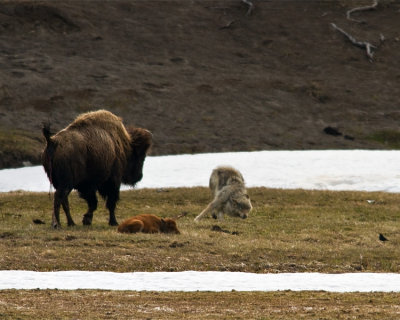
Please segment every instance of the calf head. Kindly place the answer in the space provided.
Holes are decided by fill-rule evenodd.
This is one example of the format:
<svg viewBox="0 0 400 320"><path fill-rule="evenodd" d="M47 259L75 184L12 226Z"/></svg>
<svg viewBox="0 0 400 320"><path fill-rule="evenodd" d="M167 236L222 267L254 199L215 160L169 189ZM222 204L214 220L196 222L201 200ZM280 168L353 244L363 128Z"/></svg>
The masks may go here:
<svg viewBox="0 0 400 320"><path fill-rule="evenodd" d="M168 218L162 218L161 221L160 227L160 231L163 233L171 233L180 234L180 233L177 227L176 221L172 219Z"/></svg>

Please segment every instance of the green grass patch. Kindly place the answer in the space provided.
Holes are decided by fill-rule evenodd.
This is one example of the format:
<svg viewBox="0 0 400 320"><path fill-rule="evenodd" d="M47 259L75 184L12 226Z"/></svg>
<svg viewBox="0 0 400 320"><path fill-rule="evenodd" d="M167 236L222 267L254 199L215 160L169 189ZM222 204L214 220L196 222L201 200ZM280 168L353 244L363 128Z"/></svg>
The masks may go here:
<svg viewBox="0 0 400 320"><path fill-rule="evenodd" d="M400 131L388 130L381 130L383 131L379 131L372 134L367 137L367 140L373 141L385 145L385 147L393 149L400 149Z"/></svg>

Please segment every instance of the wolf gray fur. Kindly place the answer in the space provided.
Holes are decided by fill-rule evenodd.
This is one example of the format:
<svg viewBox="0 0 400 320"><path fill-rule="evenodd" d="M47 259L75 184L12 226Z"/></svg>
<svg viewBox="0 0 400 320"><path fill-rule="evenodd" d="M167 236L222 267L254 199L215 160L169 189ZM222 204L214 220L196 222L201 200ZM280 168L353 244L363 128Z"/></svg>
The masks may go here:
<svg viewBox="0 0 400 320"><path fill-rule="evenodd" d="M249 213L252 209L251 201L247 193L244 180L242 174L237 170L231 167L223 166L214 169L210 177L209 185L212 195L215 198L209 204L194 220L198 221L206 215L210 214L215 218L222 219L224 214L225 214L235 217L247 218Z"/></svg>

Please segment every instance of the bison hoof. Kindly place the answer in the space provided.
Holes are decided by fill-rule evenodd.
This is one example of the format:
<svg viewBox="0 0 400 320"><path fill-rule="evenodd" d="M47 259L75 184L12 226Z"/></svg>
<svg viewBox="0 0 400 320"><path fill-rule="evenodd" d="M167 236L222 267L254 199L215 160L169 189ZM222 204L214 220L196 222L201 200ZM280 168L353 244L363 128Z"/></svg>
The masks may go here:
<svg viewBox="0 0 400 320"><path fill-rule="evenodd" d="M52 228L55 229L61 229L61 225L58 223L52 223Z"/></svg>
<svg viewBox="0 0 400 320"><path fill-rule="evenodd" d="M69 221L68 224L68 226L75 226L75 225L74 221Z"/></svg>
<svg viewBox="0 0 400 320"><path fill-rule="evenodd" d="M115 220L113 221L109 221L109 225L112 226L118 226L119 225L117 221Z"/></svg>
<svg viewBox="0 0 400 320"><path fill-rule="evenodd" d="M82 222L84 226L85 225L91 225L92 221L92 217L89 217L85 215L84 214Z"/></svg>

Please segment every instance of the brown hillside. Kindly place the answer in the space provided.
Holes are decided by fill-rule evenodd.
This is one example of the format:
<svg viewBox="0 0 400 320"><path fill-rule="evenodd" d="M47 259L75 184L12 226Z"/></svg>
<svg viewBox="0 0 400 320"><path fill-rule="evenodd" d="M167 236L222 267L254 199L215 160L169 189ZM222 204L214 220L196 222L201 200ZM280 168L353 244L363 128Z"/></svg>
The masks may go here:
<svg viewBox="0 0 400 320"><path fill-rule="evenodd" d="M50 121L54 131L63 128L79 113L104 107L123 117L126 123L149 128L154 135L153 155L184 153L261 150L300 149L396 148L400 145L398 132L400 84L400 2L382 0L375 10L356 12L351 16L364 23L346 20L346 11L354 7L368 5L372 1L253 1L254 9L247 16L248 6L239 0L219 1L164 1L1 1L0 9L0 167L20 166L25 159L37 164L39 153L44 143L40 133L42 121ZM352 45L348 39L332 27L333 22L360 41L367 41L377 46L372 63L367 57L365 50ZM336 136L323 131L330 126L342 134Z"/></svg>

